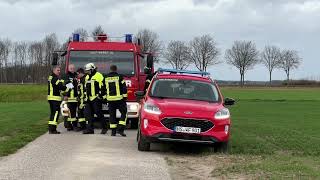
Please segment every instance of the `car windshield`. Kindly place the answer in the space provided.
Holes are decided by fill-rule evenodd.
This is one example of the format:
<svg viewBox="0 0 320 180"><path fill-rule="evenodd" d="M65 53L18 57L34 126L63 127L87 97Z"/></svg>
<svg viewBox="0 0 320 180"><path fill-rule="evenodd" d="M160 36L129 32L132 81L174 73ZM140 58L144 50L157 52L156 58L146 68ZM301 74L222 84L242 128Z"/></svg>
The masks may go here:
<svg viewBox="0 0 320 180"><path fill-rule="evenodd" d="M104 74L108 74L109 72L110 65L116 65L118 68L118 73L121 74L128 76L132 76L135 74L134 67L134 54L133 52L111 51L72 51L70 52L70 56L69 63L75 64L76 68L84 68L85 64L90 63L94 63L95 65L98 69L98 71Z"/></svg>
<svg viewBox="0 0 320 180"><path fill-rule="evenodd" d="M195 100L213 102L218 102L219 100L219 94L217 88L212 84L204 82L191 80L179 79L157 79L153 84L151 89L150 96L160 98L171 98L184 99Z"/></svg>

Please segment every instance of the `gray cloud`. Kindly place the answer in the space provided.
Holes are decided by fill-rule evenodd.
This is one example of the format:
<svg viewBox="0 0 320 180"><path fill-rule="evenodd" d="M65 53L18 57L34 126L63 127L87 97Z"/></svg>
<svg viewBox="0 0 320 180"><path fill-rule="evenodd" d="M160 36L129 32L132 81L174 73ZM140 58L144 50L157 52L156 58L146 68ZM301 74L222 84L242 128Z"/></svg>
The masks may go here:
<svg viewBox="0 0 320 180"><path fill-rule="evenodd" d="M20 0L1 0L0 5L0 15L2 23L0 30L0 37L7 37L17 40L34 40L43 38L45 34L56 32L62 42L75 28L82 27L91 30L96 24L101 24L111 36L118 36L130 32L135 32L139 29L146 27L158 32L161 39L167 42L173 39L189 41L192 37L208 33L212 35L217 39L220 49L224 50L232 45L234 40L253 40L261 50L265 44L274 44L284 48L290 48L299 51L304 61L300 69L293 72L293 77L300 78L311 76L320 76L318 69L320 62L316 61L317 57L320 27L319 21L320 17L320 1L316 0L271 0L267 1L247 0L134 0L125 0L121 1L113 0L106 1L102 0ZM238 71L227 65L221 65L210 69L217 79L238 79ZM266 70L259 65L257 68L249 72L247 76L248 79L267 80ZM283 79L285 74L281 71L275 71L275 79Z"/></svg>

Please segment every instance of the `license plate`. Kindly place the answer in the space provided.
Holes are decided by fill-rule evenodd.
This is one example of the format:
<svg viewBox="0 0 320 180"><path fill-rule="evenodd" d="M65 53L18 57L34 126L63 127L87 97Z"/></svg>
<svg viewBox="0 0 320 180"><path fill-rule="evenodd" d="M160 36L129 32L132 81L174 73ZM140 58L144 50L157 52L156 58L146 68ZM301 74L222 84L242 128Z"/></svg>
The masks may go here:
<svg viewBox="0 0 320 180"><path fill-rule="evenodd" d="M200 134L201 132L201 128L187 127L176 126L175 128L175 132L188 133L193 133Z"/></svg>

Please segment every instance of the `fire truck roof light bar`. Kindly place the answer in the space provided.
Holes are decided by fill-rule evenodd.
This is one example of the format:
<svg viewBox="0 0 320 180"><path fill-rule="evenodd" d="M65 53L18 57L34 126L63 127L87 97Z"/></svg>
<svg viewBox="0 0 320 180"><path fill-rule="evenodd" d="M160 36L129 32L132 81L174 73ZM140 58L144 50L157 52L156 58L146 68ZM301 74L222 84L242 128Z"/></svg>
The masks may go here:
<svg viewBox="0 0 320 180"><path fill-rule="evenodd" d="M204 76L209 76L210 74L211 73L200 71L193 71L183 70L171 69L167 69L159 68L158 71L159 73L163 73L165 72L177 74L179 73L180 74L192 74Z"/></svg>

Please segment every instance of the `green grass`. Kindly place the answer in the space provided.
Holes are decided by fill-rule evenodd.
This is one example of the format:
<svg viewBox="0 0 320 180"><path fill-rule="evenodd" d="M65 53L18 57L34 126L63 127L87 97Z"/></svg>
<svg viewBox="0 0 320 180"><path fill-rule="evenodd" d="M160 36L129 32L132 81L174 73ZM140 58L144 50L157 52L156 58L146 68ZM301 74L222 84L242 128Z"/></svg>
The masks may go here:
<svg viewBox="0 0 320 180"><path fill-rule="evenodd" d="M43 101L44 102L39 102L5 103L0 103L0 113L2 116L0 119L0 156L4 156L13 153L18 149L22 147L33 140L40 135L47 131L48 113L48 107L47 102Z"/></svg>
<svg viewBox="0 0 320 180"><path fill-rule="evenodd" d="M47 126L49 110L49 106L46 100L46 85L0 85L0 112L1 116L0 121L0 156L4 156L13 153L18 149L22 147L36 138L47 131Z"/></svg>
<svg viewBox="0 0 320 180"><path fill-rule="evenodd" d="M47 86L43 85L0 85L0 102L25 102L40 101L44 101L46 100L47 90Z"/></svg>
<svg viewBox="0 0 320 180"><path fill-rule="evenodd" d="M224 97L232 97L239 101L243 100L252 101L257 101L261 100L268 101L289 101L293 100L314 101L320 101L320 88L296 88L292 87L286 88L287 87L277 88L267 88L269 87L261 88L243 88L230 87L226 87L222 88L222 90Z"/></svg>
<svg viewBox="0 0 320 180"><path fill-rule="evenodd" d="M255 159L250 159L244 163L236 163L223 168L228 172L237 172L253 174L261 174L265 177L273 179L284 178L320 178L320 102L320 89L314 88L307 89L283 88L274 88L270 89L262 88L257 89L251 88L223 88L222 91L225 97L232 97L237 100L237 104L231 108L232 118L231 154L234 155L262 157L258 161Z"/></svg>

